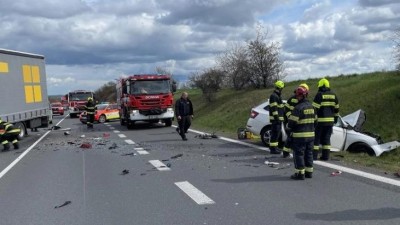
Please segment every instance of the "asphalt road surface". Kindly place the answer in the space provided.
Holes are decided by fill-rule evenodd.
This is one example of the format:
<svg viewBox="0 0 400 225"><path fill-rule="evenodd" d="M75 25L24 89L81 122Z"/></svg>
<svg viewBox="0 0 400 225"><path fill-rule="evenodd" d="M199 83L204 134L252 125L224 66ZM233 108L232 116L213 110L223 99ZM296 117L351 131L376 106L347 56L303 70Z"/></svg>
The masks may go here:
<svg viewBox="0 0 400 225"><path fill-rule="evenodd" d="M37 133L30 133L21 143L21 149L0 153L0 225L17 225L36 224L40 225L73 224L115 225L134 224L166 225L207 224L308 224L400 224L400 186L394 185L344 172L332 177L333 169L319 165L315 166L314 178L303 181L293 181L288 178L294 172L292 159L271 158L267 160L280 163L272 167L264 164L265 156L270 156L266 151L216 138L206 139L199 138L197 133L191 132L187 135L189 140L182 141L173 127L164 127L160 124L151 125L139 124L132 130L128 130L117 122L109 122L105 124L95 124L94 129L88 129L76 119L67 117L59 124L63 128L71 128L70 135L64 135L64 131L57 130L49 132L43 128ZM64 118L59 116L55 123Z"/></svg>

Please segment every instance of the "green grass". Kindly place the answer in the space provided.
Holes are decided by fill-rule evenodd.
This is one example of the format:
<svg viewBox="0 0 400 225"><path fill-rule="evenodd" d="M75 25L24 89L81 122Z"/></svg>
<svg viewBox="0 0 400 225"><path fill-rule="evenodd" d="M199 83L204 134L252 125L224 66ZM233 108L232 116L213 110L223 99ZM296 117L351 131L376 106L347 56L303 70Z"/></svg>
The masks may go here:
<svg viewBox="0 0 400 225"><path fill-rule="evenodd" d="M367 131L378 134L386 141L399 140L400 128L400 75L395 72L378 72L368 74L341 76L328 78L332 89L338 96L340 101L340 115L346 115L359 109L363 109L367 115L367 120L363 128ZM236 137L236 130L240 127L245 127L250 113L251 108L267 100L272 92L272 89L252 89L237 91L230 89L225 89L218 92L214 102L209 103L203 98L200 90L196 89L187 90L194 106L194 110L195 118L193 122L193 128L201 129L207 132L217 132L217 134L230 137ZM382 169L392 172L400 170L400 149L396 149L379 157L371 157L361 153L344 154L344 161L350 163ZM304 81L299 81L286 83L286 87L283 91L283 99L289 98L298 84L305 82L310 86L310 100L312 100L317 91L318 78ZM179 90L175 97L180 98Z"/></svg>

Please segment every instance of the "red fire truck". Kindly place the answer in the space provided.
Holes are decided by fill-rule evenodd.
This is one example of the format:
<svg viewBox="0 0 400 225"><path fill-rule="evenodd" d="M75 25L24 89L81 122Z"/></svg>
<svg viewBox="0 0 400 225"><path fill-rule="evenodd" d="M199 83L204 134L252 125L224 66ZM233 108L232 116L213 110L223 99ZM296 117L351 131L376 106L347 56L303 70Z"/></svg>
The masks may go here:
<svg viewBox="0 0 400 225"><path fill-rule="evenodd" d="M77 91L72 91L65 95L64 98L67 99L69 106L69 114L71 118L73 118L77 117L80 113L84 111L86 103L87 103L87 99L90 97L94 98L94 93L91 91L79 90L75 90Z"/></svg>
<svg viewBox="0 0 400 225"><path fill-rule="evenodd" d="M171 126L174 117L173 102L173 94L176 90L176 86L172 84L170 75L141 74L143 75L132 75L126 78L121 78L116 85L117 91L117 100L120 107L120 119L121 125L127 125L128 129L132 129L136 121L146 121L152 123L156 123L160 121L164 122L166 126Z"/></svg>

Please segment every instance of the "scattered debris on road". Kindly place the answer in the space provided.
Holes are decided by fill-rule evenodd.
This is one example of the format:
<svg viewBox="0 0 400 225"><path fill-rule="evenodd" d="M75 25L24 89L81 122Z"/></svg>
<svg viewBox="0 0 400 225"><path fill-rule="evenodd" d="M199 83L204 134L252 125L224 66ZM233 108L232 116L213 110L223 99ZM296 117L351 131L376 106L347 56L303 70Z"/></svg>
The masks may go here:
<svg viewBox="0 0 400 225"><path fill-rule="evenodd" d="M71 204L71 201L66 201L61 205L53 207L55 208L55 209L63 207L68 205Z"/></svg>
<svg viewBox="0 0 400 225"><path fill-rule="evenodd" d="M165 162L169 161L169 159L168 159L164 159L160 161Z"/></svg>
<svg viewBox="0 0 400 225"><path fill-rule="evenodd" d="M80 146L80 148L89 149L93 148L91 147L93 146L89 143L85 142L86 143L82 143Z"/></svg>
<svg viewBox="0 0 400 225"><path fill-rule="evenodd" d="M264 164L269 166L272 167L279 165L281 163L275 162L271 162L267 160L267 161L264 162Z"/></svg>
<svg viewBox="0 0 400 225"><path fill-rule="evenodd" d="M65 130L64 135L68 136L66 135L70 135L70 132L66 131Z"/></svg>
<svg viewBox="0 0 400 225"><path fill-rule="evenodd" d="M176 155L171 157L171 159L175 159L179 158L183 156L183 154L178 154Z"/></svg>
<svg viewBox="0 0 400 225"><path fill-rule="evenodd" d="M79 137L84 138L85 138L85 135L82 135Z"/></svg>
<svg viewBox="0 0 400 225"><path fill-rule="evenodd" d="M66 143L72 145L77 144L75 142L69 141Z"/></svg>
<svg viewBox="0 0 400 225"><path fill-rule="evenodd" d="M129 174L129 170L125 169L124 169L121 174L122 175L124 175Z"/></svg>
<svg viewBox="0 0 400 225"><path fill-rule="evenodd" d="M292 164L288 163L283 166L275 168L276 169L278 170L290 168L292 166L290 165Z"/></svg>
<svg viewBox="0 0 400 225"><path fill-rule="evenodd" d="M218 138L218 136L214 133L212 134L205 133L197 135L196 134L195 138L206 139Z"/></svg>
<svg viewBox="0 0 400 225"><path fill-rule="evenodd" d="M109 150L118 148L117 144L115 143L114 143L108 148Z"/></svg>
<svg viewBox="0 0 400 225"><path fill-rule="evenodd" d="M110 133L103 133L103 137L106 138L110 137Z"/></svg>
<svg viewBox="0 0 400 225"><path fill-rule="evenodd" d="M134 152L130 153L121 154L121 156L136 156L136 153L132 153Z"/></svg>
<svg viewBox="0 0 400 225"><path fill-rule="evenodd" d="M333 172L332 171L331 176L337 176L343 173L341 172L343 171L338 170Z"/></svg>
<svg viewBox="0 0 400 225"><path fill-rule="evenodd" d="M141 173L140 176L142 176L146 175L146 173Z"/></svg>
<svg viewBox="0 0 400 225"><path fill-rule="evenodd" d="M171 167L171 163L167 163L166 165L167 167Z"/></svg>

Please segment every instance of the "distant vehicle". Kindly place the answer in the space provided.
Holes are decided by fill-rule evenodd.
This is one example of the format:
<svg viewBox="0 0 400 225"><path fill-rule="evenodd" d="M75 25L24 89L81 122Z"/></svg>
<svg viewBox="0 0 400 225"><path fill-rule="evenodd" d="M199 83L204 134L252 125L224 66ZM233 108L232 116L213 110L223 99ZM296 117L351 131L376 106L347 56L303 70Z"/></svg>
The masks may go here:
<svg viewBox="0 0 400 225"><path fill-rule="evenodd" d="M51 107L53 115L57 114L58 115L64 115L64 108L61 103L62 102L54 102L56 103L51 103Z"/></svg>
<svg viewBox="0 0 400 225"><path fill-rule="evenodd" d="M366 115L364 111L359 110L344 117L339 117L338 121L333 128L333 133L331 137L331 151L341 151L346 150L351 151L366 152L372 155L378 156L385 152L395 149L400 146L400 142L395 141L384 143L378 135L362 131L362 126L366 120ZM267 101L251 109L251 113L246 126L248 130L255 134L261 135L262 142L268 147L270 138L271 125L269 121L269 101ZM286 140L287 136L284 129L282 129L282 141Z"/></svg>
<svg viewBox="0 0 400 225"><path fill-rule="evenodd" d="M69 107L68 111L71 118L75 118L76 117L83 112L88 101L89 96L90 97L94 99L94 93L91 91L79 90L74 91L70 92L63 97L68 101Z"/></svg>
<svg viewBox="0 0 400 225"><path fill-rule="evenodd" d="M0 116L1 120L9 122L21 129L20 138L25 136L28 128L34 129L40 127L47 127L51 120L51 110L49 106L47 91L46 77L44 56L28 53L13 51L12 50L0 49L0 100L1 104L0 111Z"/></svg>
<svg viewBox="0 0 400 225"><path fill-rule="evenodd" d="M118 105L116 104L98 104L100 105L96 105L96 108L94 120L100 123L103 123L110 120L119 120L120 118ZM79 117L80 121L85 124L86 124L87 120L87 116L86 112L82 112Z"/></svg>
<svg viewBox="0 0 400 225"><path fill-rule="evenodd" d="M120 110L120 121L121 125L127 125L128 129L132 129L136 121L146 121L152 123L156 123L160 121L164 122L166 126L171 126L174 117L173 102L173 92L177 90L171 82L171 77L168 75L133 75L126 78L121 78L117 83L117 99Z"/></svg>

